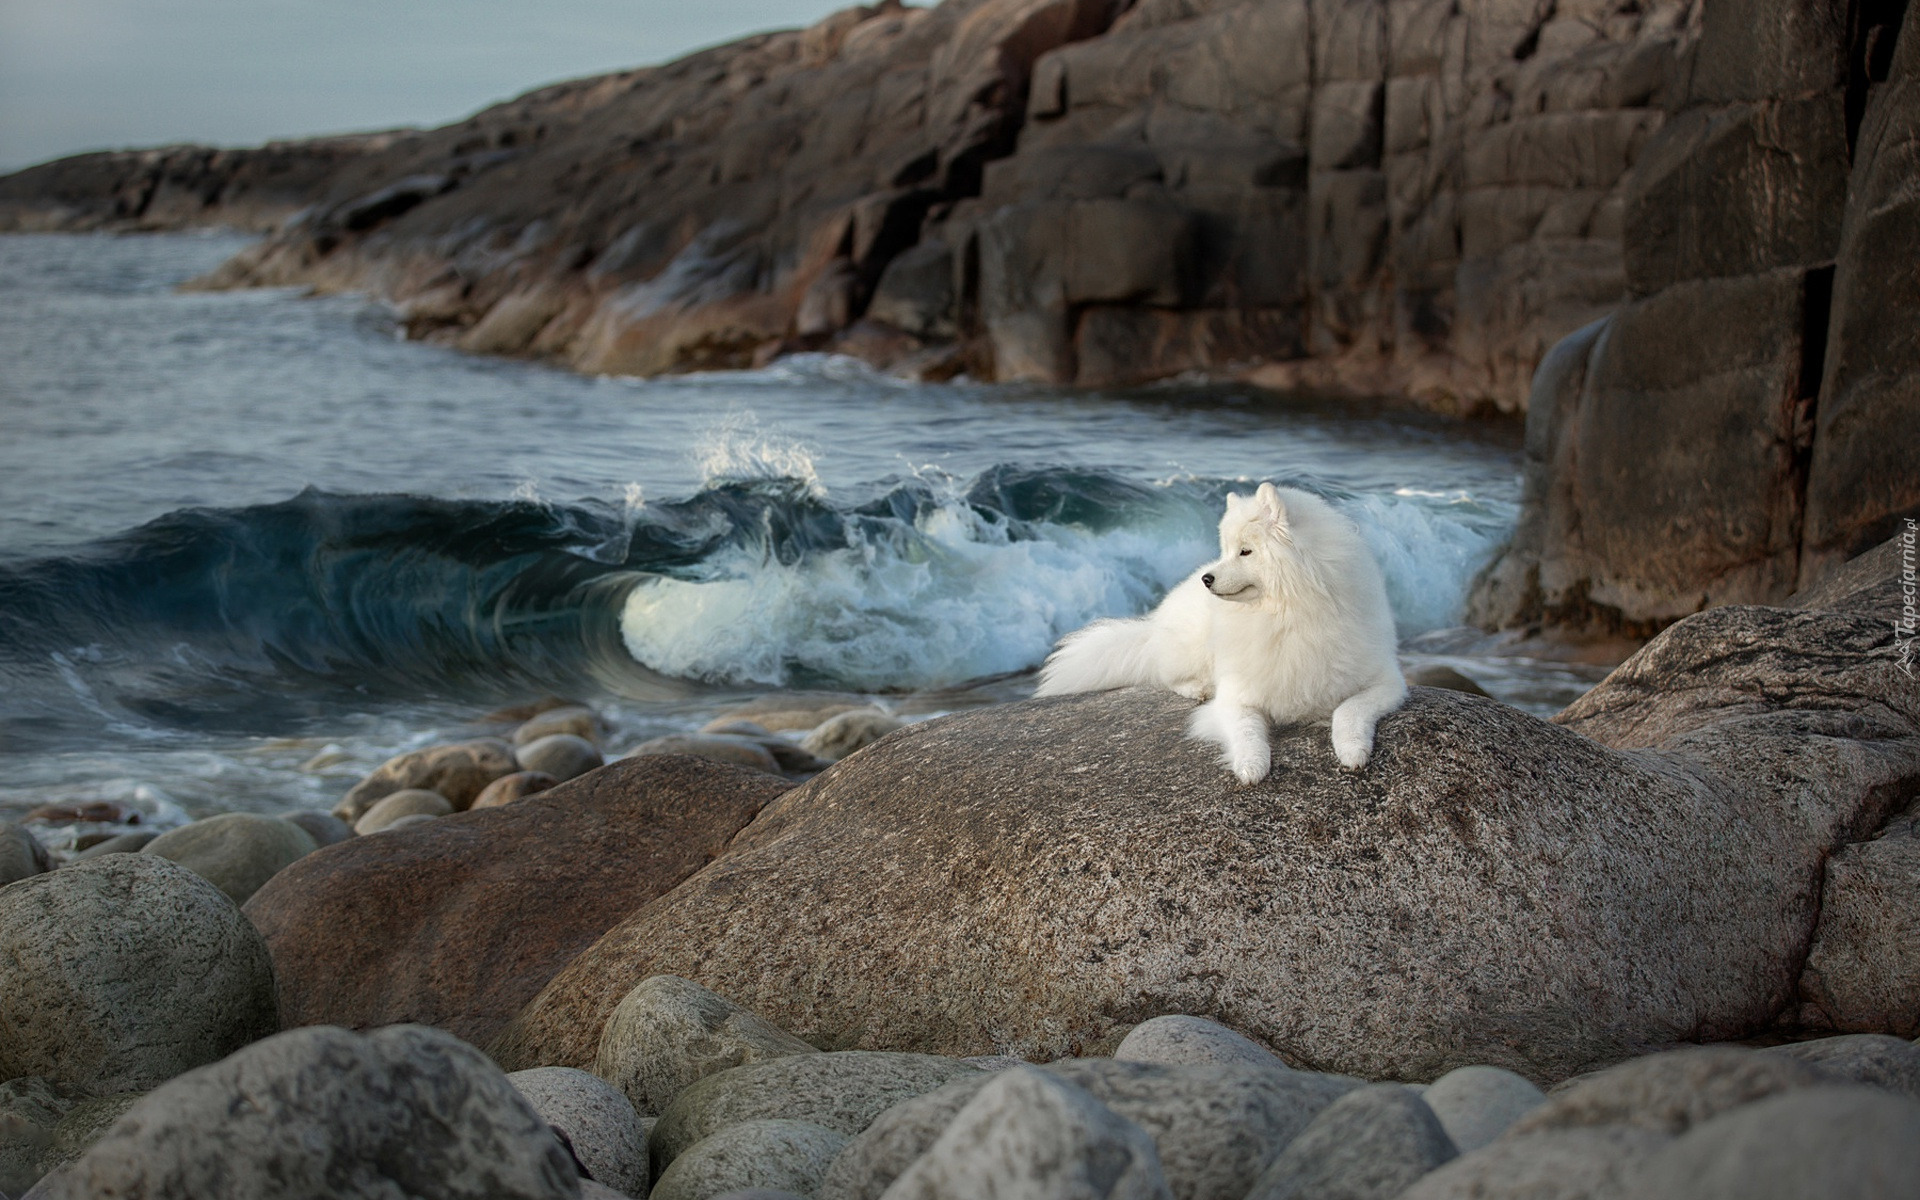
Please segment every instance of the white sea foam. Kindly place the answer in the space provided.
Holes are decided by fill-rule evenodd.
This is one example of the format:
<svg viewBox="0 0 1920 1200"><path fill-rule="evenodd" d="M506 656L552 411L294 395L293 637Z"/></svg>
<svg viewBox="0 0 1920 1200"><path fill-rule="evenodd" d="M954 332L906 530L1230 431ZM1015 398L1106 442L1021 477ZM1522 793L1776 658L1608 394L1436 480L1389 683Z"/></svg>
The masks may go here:
<svg viewBox="0 0 1920 1200"><path fill-rule="evenodd" d="M850 535L850 545L783 563L757 547L734 547L710 558L695 579L648 578L628 593L620 626L627 648L637 662L671 676L732 684L771 685L824 682L869 689L931 686L1036 666L1059 636L1100 617L1143 613L1172 585L1214 554L1212 527L1218 513L1187 492L1100 533L1056 523L1031 526L1025 538L952 497L927 511L912 528L892 522L882 536ZM1357 521L1381 562L1403 636L1457 622L1469 582L1510 524L1510 516L1464 497L1374 495L1349 499L1340 506Z"/></svg>

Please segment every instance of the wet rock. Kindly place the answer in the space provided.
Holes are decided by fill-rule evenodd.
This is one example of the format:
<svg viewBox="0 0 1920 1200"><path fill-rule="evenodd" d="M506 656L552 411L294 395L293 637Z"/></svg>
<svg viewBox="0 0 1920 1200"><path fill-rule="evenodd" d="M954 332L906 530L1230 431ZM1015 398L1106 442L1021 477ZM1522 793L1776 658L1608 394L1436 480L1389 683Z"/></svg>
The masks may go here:
<svg viewBox="0 0 1920 1200"><path fill-rule="evenodd" d="M630 751L630 756L669 755L684 755L776 774L780 771L779 762L768 749L758 741L750 738L722 735L668 735L643 742Z"/></svg>
<svg viewBox="0 0 1920 1200"><path fill-rule="evenodd" d="M1793 1043L1769 1049L1766 1053L1784 1056L1813 1066L1838 1080L1843 1080L1880 1087L1920 1100L1920 1045L1900 1038L1879 1034L1852 1034Z"/></svg>
<svg viewBox="0 0 1920 1200"><path fill-rule="evenodd" d="M604 723L594 709L581 705L566 705L546 710L524 720L514 731L512 741L515 746L523 746L554 734L567 734L598 744L605 731Z"/></svg>
<svg viewBox="0 0 1920 1200"><path fill-rule="evenodd" d="M1719 1113L1775 1094L1829 1082L1831 1078L1818 1069L1790 1058L1731 1046L1711 1046L1678 1050L1634 1059L1583 1078L1553 1095L1548 1101L1519 1119L1510 1129L1513 1136L1541 1131L1619 1124L1667 1135L1677 1135Z"/></svg>
<svg viewBox="0 0 1920 1200"><path fill-rule="evenodd" d="M1203 1018L1180 1015L1153 1018L1136 1026L1122 1040L1113 1056L1116 1060L1171 1065L1213 1065L1244 1066L1285 1070L1288 1066L1267 1048L1220 1024Z"/></svg>
<svg viewBox="0 0 1920 1200"><path fill-rule="evenodd" d="M865 697L850 693L812 692L772 693L729 708L724 719L748 719L773 733L813 729L828 719L841 713L872 707L871 701Z"/></svg>
<svg viewBox="0 0 1920 1200"><path fill-rule="evenodd" d="M9 966L0 976L0 1077L41 1076L56 1086L101 1094L145 1089L226 1054L278 1028L272 967L259 933L211 882L164 858L145 854L117 854L78 863L13 884L0 893L0 956Z"/></svg>
<svg viewBox="0 0 1920 1200"><path fill-rule="evenodd" d="M561 780L550 774L540 771L522 771L501 777L485 787L470 807L476 810L503 806L548 790L557 785Z"/></svg>
<svg viewBox="0 0 1920 1200"><path fill-rule="evenodd" d="M1604 1125L1594 1127L1559 1129L1502 1138L1477 1151L1452 1160L1419 1179L1401 1195L1401 1200L1484 1200L1511 1197L1568 1200L1632 1195L1627 1182L1641 1162L1670 1141L1669 1136L1630 1126Z"/></svg>
<svg viewBox="0 0 1920 1200"><path fill-rule="evenodd" d="M722 1194L751 1189L811 1196L826 1167L847 1142L846 1135L800 1119L753 1119L729 1125L691 1146L661 1175L650 1200L705 1200Z"/></svg>
<svg viewBox="0 0 1920 1200"><path fill-rule="evenodd" d="M651 1132L648 1149L657 1175L691 1146L726 1127L744 1121L781 1117L820 1124L847 1137L861 1132L882 1111L903 1100L929 1092L955 1076L975 1074L974 1068L951 1059L893 1052L853 1051L794 1055L757 1062L708 1075L679 1092Z"/></svg>
<svg viewBox="0 0 1920 1200"><path fill-rule="evenodd" d="M282 819L301 828L313 839L316 848L336 844L355 835L351 825L330 813L313 810L302 810L281 815Z"/></svg>
<svg viewBox="0 0 1920 1200"><path fill-rule="evenodd" d="M781 779L687 759L627 760L514 804L441 818L417 828L383 834L375 845L356 839L314 854L274 879L249 902L247 911L270 947L287 1025L327 1023L366 1027L410 1020L437 1025L477 1043L492 1035L560 968L616 922L717 856L766 802L790 785ZM556 1065L534 1060L517 1067Z"/></svg>
<svg viewBox="0 0 1920 1200"><path fill-rule="evenodd" d="M619 1090L594 1075L571 1068L543 1067L511 1073L507 1078L545 1122L563 1131L576 1157L594 1180L633 1196L646 1196L650 1179L645 1145L646 1133L633 1107Z"/></svg>
<svg viewBox="0 0 1920 1200"><path fill-rule="evenodd" d="M246 813L229 813L203 819L162 834L145 846L141 852L169 859L210 880L237 905L242 904L275 874L316 849L315 841L304 829L281 819Z"/></svg>
<svg viewBox="0 0 1920 1200"><path fill-rule="evenodd" d="M434 818L447 815L454 811L452 804L440 793L425 789L403 789L388 794L373 804L354 824L355 833L362 835L371 834L386 829L405 818L418 817Z"/></svg>
<svg viewBox="0 0 1920 1200"><path fill-rule="evenodd" d="M18 825L0 825L0 887L51 869L51 862L45 849L30 831Z"/></svg>
<svg viewBox="0 0 1920 1200"><path fill-rule="evenodd" d="M1470 1066L1455 1069L1433 1082L1423 1094L1423 1100L1434 1113L1461 1154L1471 1153L1499 1137L1519 1118L1545 1102L1546 1095L1530 1081L1508 1070L1485 1066Z"/></svg>
<svg viewBox="0 0 1920 1200"><path fill-rule="evenodd" d="M1296 1197L1320 1200L1392 1200L1423 1175L1457 1156L1456 1147L1420 1096L1404 1086L1385 1084L1359 1088L1337 1099L1286 1145L1246 1195L1246 1200L1291 1200Z"/></svg>
<svg viewBox="0 0 1920 1200"><path fill-rule="evenodd" d="M907 723L875 709L846 711L829 718L807 734L801 743L804 749L826 761L837 761L903 727Z"/></svg>
<svg viewBox="0 0 1920 1200"><path fill-rule="evenodd" d="M1893 628L1876 614L1743 607L1708 611L1674 625L1551 724L1484 698L1422 687L1381 724L1375 760L1360 774L1339 771L1323 729L1276 730L1270 780L1241 789L1184 730L1192 702L1146 690L1034 700L957 714L905 728L780 799L700 874L623 922L560 973L505 1037L516 1061L587 1065L611 1008L641 979L662 973L694 977L814 1045L892 1047L960 1056L995 1049L1035 1061L1114 1048L1142 1010L1225 1018L1281 1055L1364 1077L1433 1077L1472 1063L1560 1079L1678 1035L1732 1039L1762 1033L1794 991L1826 857L1920 781L1920 704L1887 687ZM1045 955L982 956L981 945L1047 945ZM1392 970L1382 967L1379 929L1389 927ZM1426 982L1458 978L1471 963L1472 989ZM1600 980L1568 993L1557 980Z"/></svg>
<svg viewBox="0 0 1920 1200"><path fill-rule="evenodd" d="M643 980L616 1006L605 1027L593 1066L593 1073L622 1090L637 1111L651 1115L664 1113L675 1097L693 1083L719 1071L796 1054L817 1053L815 1048L697 984L674 976L661 976Z"/></svg>
<svg viewBox="0 0 1920 1200"><path fill-rule="evenodd" d="M1920 1193L1920 1101L1868 1087L1813 1087L1778 1095L1727 1111L1698 1125L1651 1156L1634 1173L1629 1194L1649 1200L1780 1200L1816 1196L1850 1197L1859 1200L1896 1200Z"/></svg>
<svg viewBox="0 0 1920 1200"><path fill-rule="evenodd" d="M457 744L437 746L402 754L389 760L349 791L333 811L336 816L354 824L380 799L398 790L423 789L440 793L456 811L466 808L485 786L497 778L521 769L507 743L494 739L481 739Z"/></svg>
<svg viewBox="0 0 1920 1200"><path fill-rule="evenodd" d="M603 765L605 759L591 741L569 734L552 734L521 745L516 752L520 765L528 771L543 773L562 781L574 778Z"/></svg>
<svg viewBox="0 0 1920 1200"><path fill-rule="evenodd" d="M158 837L162 831L156 830L143 830L113 836L87 847L74 856L75 861L99 857L108 854L138 852Z"/></svg>
<svg viewBox="0 0 1920 1200"><path fill-rule="evenodd" d="M578 1194L578 1178L572 1161L546 1124L484 1055L445 1033L417 1026L398 1026L363 1035L328 1027L288 1031L166 1083L137 1104L45 1191L50 1200L71 1200L100 1195L139 1195L161 1200L222 1200L271 1195L295 1198L382 1194L389 1189L424 1198L560 1200Z"/></svg>
<svg viewBox="0 0 1920 1200"><path fill-rule="evenodd" d="M1016 1067L996 1075L957 1115L935 1142L883 1194L890 1200L939 1200L959 1196L1024 1195L1125 1200L1171 1200L1152 1141L1141 1128L1113 1113L1081 1089L1055 1076L1029 1067Z"/></svg>
<svg viewBox="0 0 1920 1200"><path fill-rule="evenodd" d="M1471 678L1455 669L1441 664L1428 664L1407 672L1406 677L1409 685L1443 688L1472 695L1491 696L1488 692Z"/></svg>

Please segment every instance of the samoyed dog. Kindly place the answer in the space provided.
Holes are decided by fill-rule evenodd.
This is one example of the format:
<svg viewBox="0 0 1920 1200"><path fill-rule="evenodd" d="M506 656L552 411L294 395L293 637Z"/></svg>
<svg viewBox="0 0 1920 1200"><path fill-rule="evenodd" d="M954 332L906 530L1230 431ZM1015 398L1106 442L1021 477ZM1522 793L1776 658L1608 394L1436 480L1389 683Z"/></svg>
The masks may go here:
<svg viewBox="0 0 1920 1200"><path fill-rule="evenodd" d="M1220 745L1226 766L1245 784L1261 781L1270 771L1269 725L1331 719L1333 749L1343 767L1361 769L1370 758L1377 721L1400 706L1408 691L1396 657L1396 632L1381 573L1352 523L1314 495L1268 483L1250 498L1231 494L1220 528L1221 558L1177 585L1151 614L1139 619L1098 621L1064 638L1042 667L1038 696L1080 693L1133 685L1158 686L1203 702L1190 719L1188 735Z"/></svg>

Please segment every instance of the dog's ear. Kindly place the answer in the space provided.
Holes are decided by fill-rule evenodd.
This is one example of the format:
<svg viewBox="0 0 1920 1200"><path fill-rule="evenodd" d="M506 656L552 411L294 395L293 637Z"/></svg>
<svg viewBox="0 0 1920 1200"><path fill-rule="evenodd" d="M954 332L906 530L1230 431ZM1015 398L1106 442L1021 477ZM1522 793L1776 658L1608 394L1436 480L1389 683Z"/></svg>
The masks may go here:
<svg viewBox="0 0 1920 1200"><path fill-rule="evenodd" d="M1287 517L1286 506L1277 489L1272 483L1262 483L1257 491L1254 499L1256 504L1262 509L1266 517L1277 524L1285 524Z"/></svg>

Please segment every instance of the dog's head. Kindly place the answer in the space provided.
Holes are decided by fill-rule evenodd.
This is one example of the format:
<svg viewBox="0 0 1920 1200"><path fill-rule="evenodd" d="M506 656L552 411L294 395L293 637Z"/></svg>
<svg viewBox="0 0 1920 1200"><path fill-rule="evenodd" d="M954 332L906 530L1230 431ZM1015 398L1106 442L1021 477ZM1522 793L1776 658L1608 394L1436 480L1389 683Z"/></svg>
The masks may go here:
<svg viewBox="0 0 1920 1200"><path fill-rule="evenodd" d="M1226 512L1220 524L1221 558L1202 574L1202 584L1215 596L1234 603L1277 603L1297 584L1298 560L1294 523L1290 517L1287 497L1271 483L1262 483L1253 496L1228 495ZM1298 493L1291 493L1304 503L1308 498Z"/></svg>

